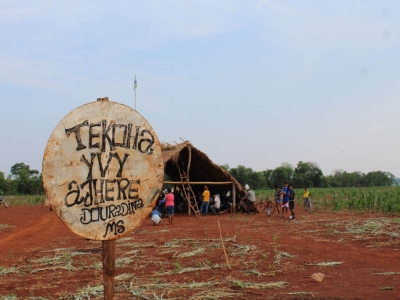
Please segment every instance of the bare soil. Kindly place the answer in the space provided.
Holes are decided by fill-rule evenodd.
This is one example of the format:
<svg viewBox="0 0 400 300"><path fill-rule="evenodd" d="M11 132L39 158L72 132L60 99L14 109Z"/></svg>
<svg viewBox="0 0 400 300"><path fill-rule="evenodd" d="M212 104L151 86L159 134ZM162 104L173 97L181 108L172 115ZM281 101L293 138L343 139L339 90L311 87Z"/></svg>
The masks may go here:
<svg viewBox="0 0 400 300"><path fill-rule="evenodd" d="M290 221L288 217L266 216L263 212L254 216L224 214L217 216L210 215L199 219L182 214L176 214L174 225L167 225L167 219L163 219L160 226L153 226L149 218L138 229L117 241L117 265L115 287L115 299L324 299L400 299L400 219L376 214L336 213L318 210L312 214L297 208L296 220ZM72 233L62 223L53 212L39 206L15 206L8 209L0 206L0 299L90 299L103 299L102 291L101 242L87 240ZM229 266L226 261L220 238L218 219L220 224ZM322 272L325 276L322 282L316 282L310 276Z"/></svg>

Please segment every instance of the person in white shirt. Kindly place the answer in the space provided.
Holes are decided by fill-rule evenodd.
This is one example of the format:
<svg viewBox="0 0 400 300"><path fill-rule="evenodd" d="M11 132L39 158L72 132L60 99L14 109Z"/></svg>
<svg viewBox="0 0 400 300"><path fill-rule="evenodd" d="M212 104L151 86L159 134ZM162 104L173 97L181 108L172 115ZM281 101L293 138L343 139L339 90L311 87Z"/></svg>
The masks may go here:
<svg viewBox="0 0 400 300"><path fill-rule="evenodd" d="M250 205L252 201L253 205L256 199L254 191L250 189L249 185L247 183L245 186L246 192L246 196L245 194L244 200L246 201L247 213L248 215L251 208Z"/></svg>
<svg viewBox="0 0 400 300"><path fill-rule="evenodd" d="M220 196L219 194L215 194L217 195L213 195L214 199L214 201L212 205L210 207L212 211L212 214L216 214L217 212L219 215L220 203L221 205Z"/></svg>

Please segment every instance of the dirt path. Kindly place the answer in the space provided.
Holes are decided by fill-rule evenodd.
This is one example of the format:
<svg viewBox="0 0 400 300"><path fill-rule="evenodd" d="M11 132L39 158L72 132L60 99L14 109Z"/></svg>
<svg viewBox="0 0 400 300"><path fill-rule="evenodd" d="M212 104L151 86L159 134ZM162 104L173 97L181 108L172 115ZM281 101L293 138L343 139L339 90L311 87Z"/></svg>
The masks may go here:
<svg viewBox="0 0 400 300"><path fill-rule="evenodd" d="M54 213L51 213L48 209L44 209L38 206L20 207L16 206L9 209L0 211L0 224L6 224L12 226L1 231L0 232L0 244L2 245L0 252L2 254L8 253L9 251L22 252L30 251L32 248L36 247L40 248L51 243L54 237L62 235L72 236L65 226L61 223Z"/></svg>
<svg viewBox="0 0 400 300"><path fill-rule="evenodd" d="M268 218L264 214L231 216L227 214L199 219L177 214L174 226L165 225L153 226L149 219L138 229L117 242L117 275L124 275L122 279L116 281L116 299L132 299L134 294L139 297L153 299L155 295L164 299L200 299L209 296L219 299L309 299L378 299L400 299L400 234L400 219L386 217L374 214L363 214L318 212L311 215L300 210L295 221L274 216ZM24 300L34 296L50 299L71 299L78 294L91 294L87 287L101 286L101 242L91 241L79 237L70 232L53 213L38 206L0 209L0 265L4 270L15 271L0 276L0 297L13 294ZM217 220L220 221L231 268L227 268L219 237ZM310 276L318 271L326 276L322 282L314 282ZM273 289L267 288L266 283L282 285ZM102 299L102 294L96 296L92 290L91 299ZM318 263L338 263L333 266L322 266ZM385 272L399 272L395 274L377 275Z"/></svg>
<svg viewBox="0 0 400 300"><path fill-rule="evenodd" d="M51 215L44 215L38 214L39 217L37 221L27 221L30 223L15 224L17 230L9 230L9 234L1 235L0 238L0 243L3 245L2 250L6 250L8 248L12 248L15 246L18 248L24 248L32 242L32 238L40 238L40 233L51 234L51 231L54 231L54 225L55 223ZM5 222L14 223L10 220L4 219ZM35 207L31 207L32 210L36 210ZM15 207L14 210L18 210L18 207ZM43 213L40 210L39 213ZM48 238L46 236L45 240Z"/></svg>

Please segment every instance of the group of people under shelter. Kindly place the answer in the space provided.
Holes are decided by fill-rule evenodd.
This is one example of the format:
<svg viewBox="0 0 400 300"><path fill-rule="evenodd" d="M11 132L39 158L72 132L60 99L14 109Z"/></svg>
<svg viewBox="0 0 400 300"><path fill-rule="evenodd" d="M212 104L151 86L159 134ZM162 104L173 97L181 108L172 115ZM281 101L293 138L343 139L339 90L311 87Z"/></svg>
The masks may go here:
<svg viewBox="0 0 400 300"><path fill-rule="evenodd" d="M172 192L172 188L168 188L167 190L161 193L154 209L150 215L154 225L158 225L161 221L163 217L168 217L168 221L170 225L173 225L173 217L176 210L182 212L188 210L188 201L185 197L185 193L180 189L176 189ZM198 201L197 203L200 215L207 216L209 212L214 215L226 212L232 212L233 199L230 191L225 191L221 194L218 192L212 193L206 185L202 192L196 189L197 196L190 200L194 205L194 201ZM278 216L288 215L288 208L291 214L289 219L294 220L295 218L295 191L292 185L285 181L281 189L277 184L275 187L275 204ZM246 193L242 199L246 202L247 213L249 213L250 209L255 209L254 204L256 200L255 192L246 183L245 187ZM305 206L310 194L306 187L304 190L304 204Z"/></svg>
<svg viewBox="0 0 400 300"><path fill-rule="evenodd" d="M153 225L158 225L161 221L163 217L168 217L169 223L167 224L173 225L173 216L176 211L183 212L188 210L188 199L186 199L185 194L182 189L173 189L169 188L160 194L155 207L151 214ZM204 185L204 189L202 192L198 189L193 192L197 195L192 199L190 199L192 206L196 200L200 215L207 216L209 213L213 215L232 211L232 203L233 201L231 191L222 191L222 192L215 190L210 191L208 187Z"/></svg>

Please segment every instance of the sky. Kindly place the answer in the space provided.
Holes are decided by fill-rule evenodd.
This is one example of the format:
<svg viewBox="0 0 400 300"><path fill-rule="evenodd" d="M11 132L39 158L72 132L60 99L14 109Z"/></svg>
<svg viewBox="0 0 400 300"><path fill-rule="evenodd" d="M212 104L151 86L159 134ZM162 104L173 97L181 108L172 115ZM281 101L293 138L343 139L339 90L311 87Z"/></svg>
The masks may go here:
<svg viewBox="0 0 400 300"><path fill-rule="evenodd" d="M172 143L189 140L217 164L242 165L258 171L275 168L285 161L295 166L300 161L316 162L326 176L337 169L353 172L386 171L400 178L400 117L400 2L367 0L309 0L299 1L279 0L209 1L205 0L147 1L30 1L0 0L0 170L8 175L13 164L23 162L40 171L45 147L54 128L69 112L82 105L102 97L134 107L133 77L137 76L137 111L150 122L160 141Z"/></svg>

